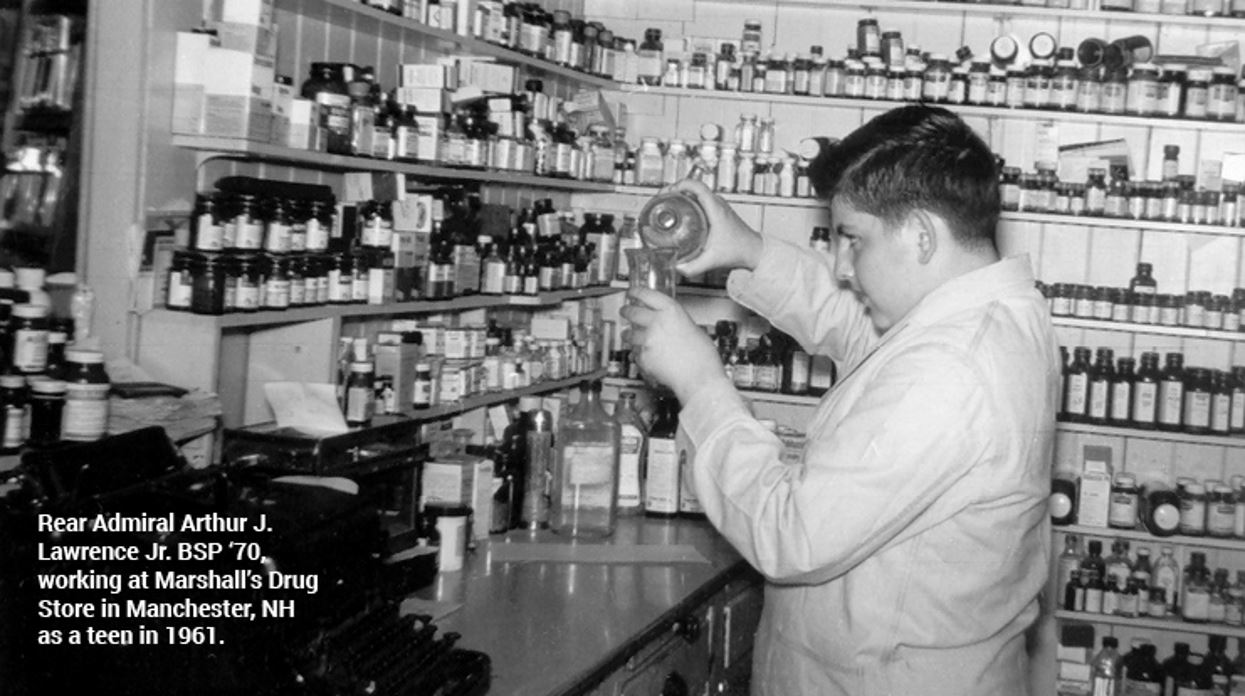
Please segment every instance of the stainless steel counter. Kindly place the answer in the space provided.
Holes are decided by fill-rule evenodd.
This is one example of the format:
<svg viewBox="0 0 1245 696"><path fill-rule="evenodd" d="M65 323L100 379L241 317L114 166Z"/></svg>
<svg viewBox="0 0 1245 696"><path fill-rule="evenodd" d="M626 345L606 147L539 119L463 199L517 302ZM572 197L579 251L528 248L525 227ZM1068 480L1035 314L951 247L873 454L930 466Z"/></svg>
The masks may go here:
<svg viewBox="0 0 1245 696"><path fill-rule="evenodd" d="M425 600L461 603L461 608L437 622L444 631L459 631L463 636L458 646L486 652L493 662L493 695L544 696L573 693L600 680L649 640L667 628L669 622L708 597L729 580L748 572L748 566L707 522L623 518L610 540L573 542L548 532L530 533L518 531L480 543L461 572L443 573L434 585L416 595ZM496 545L521 544L535 542L559 543L569 546L604 544L619 546L680 544L694 546L710 563L596 563L493 560Z"/></svg>

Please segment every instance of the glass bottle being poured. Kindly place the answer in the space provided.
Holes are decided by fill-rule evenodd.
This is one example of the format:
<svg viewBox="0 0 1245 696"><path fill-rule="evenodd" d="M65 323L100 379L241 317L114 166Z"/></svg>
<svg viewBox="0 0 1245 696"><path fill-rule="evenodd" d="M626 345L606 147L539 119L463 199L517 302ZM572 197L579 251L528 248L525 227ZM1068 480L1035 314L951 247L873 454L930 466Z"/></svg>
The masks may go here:
<svg viewBox="0 0 1245 696"><path fill-rule="evenodd" d="M705 210L694 195L681 191L666 191L655 196L646 203L639 214L638 221L641 239L647 248L678 248L677 262L682 263L696 258L703 250L707 240L709 225ZM697 159L684 179L700 179L704 171L703 162Z"/></svg>

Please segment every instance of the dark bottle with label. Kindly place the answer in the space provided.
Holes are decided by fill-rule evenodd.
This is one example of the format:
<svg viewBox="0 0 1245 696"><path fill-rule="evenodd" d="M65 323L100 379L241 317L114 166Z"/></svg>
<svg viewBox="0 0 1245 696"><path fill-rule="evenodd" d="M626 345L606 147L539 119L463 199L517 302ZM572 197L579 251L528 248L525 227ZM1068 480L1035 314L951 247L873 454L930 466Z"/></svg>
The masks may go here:
<svg viewBox="0 0 1245 696"><path fill-rule="evenodd" d="M1099 540L1090 540L1087 545L1087 554L1081 563L1082 577L1083 579L1087 577L1087 572L1096 573L1100 579L1105 574L1106 570L1105 560L1102 556L1102 542Z"/></svg>
<svg viewBox="0 0 1245 696"><path fill-rule="evenodd" d="M1071 422L1083 422L1087 419L1088 411L1090 360L1091 353L1088 347L1076 347L1073 352L1073 359L1064 372L1063 379L1063 393L1062 416L1064 420Z"/></svg>
<svg viewBox="0 0 1245 696"><path fill-rule="evenodd" d="M1163 676L1162 667L1156 657L1156 647L1152 644L1146 643L1141 645L1130 654L1137 653L1131 660L1126 659L1124 670L1123 689L1124 694L1161 694L1163 687Z"/></svg>
<svg viewBox="0 0 1245 696"><path fill-rule="evenodd" d="M1184 380L1183 357L1182 353L1166 353L1165 366L1158 383L1157 413L1157 427L1161 430L1176 431L1181 429L1184 403Z"/></svg>
<svg viewBox="0 0 1245 696"><path fill-rule="evenodd" d="M1134 374L1135 360L1131 358L1119 358L1118 365L1111 382L1108 422L1115 426L1126 427L1131 424L1131 415L1133 396Z"/></svg>
<svg viewBox="0 0 1245 696"><path fill-rule="evenodd" d="M1113 360L1114 360L1113 350L1108 348L1099 348L1096 352L1095 362L1089 374L1089 396L1087 406L1087 420L1092 423L1101 424L1107 423L1110 412L1111 398L1111 385L1114 378Z"/></svg>
<svg viewBox="0 0 1245 696"><path fill-rule="evenodd" d="M1159 369L1159 354L1152 352L1146 352L1141 355L1140 367L1134 381L1131 420L1133 427L1144 429L1152 429L1156 427L1158 418L1159 398L1159 383L1162 375Z"/></svg>
<svg viewBox="0 0 1245 696"><path fill-rule="evenodd" d="M1208 637L1208 649L1203 662L1201 672L1201 684L1210 681L1214 694L1227 694L1231 677L1235 672L1230 659L1226 654L1226 636L1212 635Z"/></svg>
<svg viewBox="0 0 1245 696"><path fill-rule="evenodd" d="M1152 275L1152 264L1143 262L1137 264L1136 275L1130 280L1130 291L1138 294L1155 295L1157 291L1157 285Z"/></svg>
<svg viewBox="0 0 1245 696"><path fill-rule="evenodd" d="M661 394L657 402L657 415L648 434L646 470L644 484L644 508L646 517L673 518L678 514L680 497L680 474L679 457L675 439L678 426L677 413L678 405L672 394Z"/></svg>
<svg viewBox="0 0 1245 696"><path fill-rule="evenodd" d="M1164 684L1163 693L1170 695L1176 694L1177 685L1192 676L1192 666L1189 661L1190 647L1187 643L1177 641L1174 645L1174 654L1162 662L1162 672L1164 676Z"/></svg>

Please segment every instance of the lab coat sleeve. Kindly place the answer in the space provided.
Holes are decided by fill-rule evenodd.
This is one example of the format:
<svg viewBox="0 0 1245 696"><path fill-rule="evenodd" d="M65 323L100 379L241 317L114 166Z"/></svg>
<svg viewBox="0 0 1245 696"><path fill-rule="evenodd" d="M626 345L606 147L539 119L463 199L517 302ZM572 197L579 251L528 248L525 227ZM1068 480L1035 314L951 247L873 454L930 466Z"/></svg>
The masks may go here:
<svg viewBox="0 0 1245 696"><path fill-rule="evenodd" d="M755 271L736 270L731 273L727 287L732 299L765 317L774 325L794 338L810 354L827 355L849 368L865 356L878 339L878 335L863 306L852 291L841 287L835 277L832 256L770 237L763 237L763 249Z"/></svg>
<svg viewBox="0 0 1245 696"><path fill-rule="evenodd" d="M780 462L781 442L750 416L737 395L725 385L710 384L695 394L683 410L681 423L697 449L693 469L696 492L709 519L753 566L773 581L811 583L839 577L879 549L925 531L972 502L974 485L962 483L975 466L988 466L992 430L997 432L983 379L952 346L920 344L895 355L839 424L828 424L826 432L809 432L802 465ZM943 496L949 496L934 512L930 507Z"/></svg>

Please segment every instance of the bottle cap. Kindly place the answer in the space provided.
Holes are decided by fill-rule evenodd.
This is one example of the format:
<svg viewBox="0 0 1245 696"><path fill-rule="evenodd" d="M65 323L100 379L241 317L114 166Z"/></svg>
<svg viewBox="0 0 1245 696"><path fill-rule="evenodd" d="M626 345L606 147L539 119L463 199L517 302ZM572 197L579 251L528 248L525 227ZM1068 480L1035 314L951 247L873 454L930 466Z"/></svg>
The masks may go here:
<svg viewBox="0 0 1245 696"><path fill-rule="evenodd" d="M45 269L34 267L18 267L14 269L16 282L17 287L22 289L33 288L42 288L45 282L46 274Z"/></svg>
<svg viewBox="0 0 1245 696"><path fill-rule="evenodd" d="M65 361L78 364L102 364L104 360L103 352L85 349L68 349L65 354Z"/></svg>
<svg viewBox="0 0 1245 696"><path fill-rule="evenodd" d="M46 379L31 381L30 385L32 392L43 394L64 394L67 389L66 383L62 380Z"/></svg>

